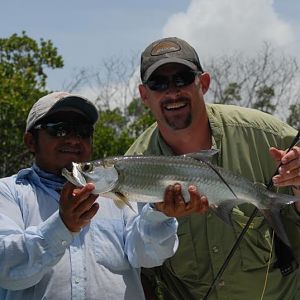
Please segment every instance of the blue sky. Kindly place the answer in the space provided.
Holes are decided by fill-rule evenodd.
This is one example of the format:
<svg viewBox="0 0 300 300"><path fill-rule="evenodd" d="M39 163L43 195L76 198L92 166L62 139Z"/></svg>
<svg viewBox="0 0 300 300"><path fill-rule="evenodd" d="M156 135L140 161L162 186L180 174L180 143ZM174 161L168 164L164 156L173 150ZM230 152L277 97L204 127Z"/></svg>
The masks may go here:
<svg viewBox="0 0 300 300"><path fill-rule="evenodd" d="M83 67L93 67L99 65L101 61L112 56L126 57L136 53L140 53L150 42L163 36L176 35L189 41L197 50L201 57L206 57L236 50L243 51L254 51L259 48L262 41L269 40L275 45L292 54L300 57L300 43L299 39L300 25L300 0L154 0L150 1L134 0L53 0L49 1L35 0L0 0L1 5L0 16L0 37L7 37L14 33L20 33L24 29L29 36L37 39L42 38L52 40L65 62L65 69L49 72L48 85L51 90L59 90L65 81L70 79L74 70Z"/></svg>

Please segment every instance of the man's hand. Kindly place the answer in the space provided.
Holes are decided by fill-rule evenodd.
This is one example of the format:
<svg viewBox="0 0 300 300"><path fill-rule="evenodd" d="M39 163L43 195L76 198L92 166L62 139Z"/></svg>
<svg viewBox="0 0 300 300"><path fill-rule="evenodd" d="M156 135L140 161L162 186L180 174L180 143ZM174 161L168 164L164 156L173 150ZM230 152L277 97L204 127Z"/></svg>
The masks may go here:
<svg viewBox="0 0 300 300"><path fill-rule="evenodd" d="M89 224L94 215L96 214L99 208L99 204L94 202L98 196L91 194L95 187L94 184L90 183L86 184L83 188L79 188L68 182L64 186L62 190L59 205L59 212L62 220L68 229L72 232L77 232L81 230L81 228Z"/></svg>
<svg viewBox="0 0 300 300"><path fill-rule="evenodd" d="M277 165L282 164L279 168L279 174L274 176L272 180L273 180L274 186L281 187L292 186L294 194L297 196L300 196L300 147L294 146L287 154L286 151L277 149L273 147L270 148L270 153L274 160L276 161ZM300 202L295 202L295 206L300 214Z"/></svg>
<svg viewBox="0 0 300 300"><path fill-rule="evenodd" d="M170 217L180 217L192 214L193 213L200 213L202 214L207 212L209 208L208 201L206 197L200 195L195 186L189 186L190 202L185 202L181 192L181 184L175 184L167 187L164 197L164 202L160 202L155 204L155 208Z"/></svg>

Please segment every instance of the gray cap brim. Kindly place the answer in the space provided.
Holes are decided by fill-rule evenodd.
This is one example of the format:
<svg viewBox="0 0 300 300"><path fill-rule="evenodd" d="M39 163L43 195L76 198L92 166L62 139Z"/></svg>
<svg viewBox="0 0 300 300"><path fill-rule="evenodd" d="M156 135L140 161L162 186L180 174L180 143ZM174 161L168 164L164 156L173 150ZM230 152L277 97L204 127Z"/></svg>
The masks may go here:
<svg viewBox="0 0 300 300"><path fill-rule="evenodd" d="M196 65L194 63L184 59L171 57L169 58L162 59L152 64L146 71L144 75L144 80L142 81L146 82L149 79L153 72L163 65L171 63L176 63L184 65L192 69L192 70L196 70L198 69Z"/></svg>
<svg viewBox="0 0 300 300"><path fill-rule="evenodd" d="M77 110L85 116L90 123L95 124L98 118L98 113L97 109L94 104L87 99L83 97L71 94L65 93L57 93L57 92L45 96L41 98L34 104L29 113L26 124L26 131L28 131L44 118L49 115L51 115L59 111Z"/></svg>

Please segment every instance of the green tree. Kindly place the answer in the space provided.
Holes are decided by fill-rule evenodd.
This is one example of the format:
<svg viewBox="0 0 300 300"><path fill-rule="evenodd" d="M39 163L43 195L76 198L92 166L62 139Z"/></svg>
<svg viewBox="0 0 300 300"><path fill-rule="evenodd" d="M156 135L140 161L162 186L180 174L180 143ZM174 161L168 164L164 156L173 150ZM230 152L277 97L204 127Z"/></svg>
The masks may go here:
<svg viewBox="0 0 300 300"><path fill-rule="evenodd" d="M0 38L0 110L0 147L1 151L0 164L0 177L12 174L22 167L27 166L31 160L31 156L25 148L23 142L23 135L25 128L25 122L29 109L36 100L47 93L46 88L46 82L47 76L45 72L46 67L54 69L63 67L63 60L50 40L46 41L41 38L38 42L28 36L25 31L21 35L15 34L7 38Z"/></svg>
<svg viewBox="0 0 300 300"><path fill-rule="evenodd" d="M111 156L119 154L123 154L126 150L127 145L133 141L127 141L126 129L126 125L127 121L125 117L117 107L116 109L112 110L105 110L99 112L99 119L96 125L94 137L94 146L93 157L96 159L104 157Z"/></svg>
<svg viewBox="0 0 300 300"><path fill-rule="evenodd" d="M226 86L223 93L223 97L220 98L221 104L233 104L241 100L241 97L240 92L241 88L239 84L235 82L230 82L227 87Z"/></svg>
<svg viewBox="0 0 300 300"><path fill-rule="evenodd" d="M293 127L299 130L300 130L300 103L295 103L297 104L291 104L289 108L290 114L287 120L287 123Z"/></svg>
<svg viewBox="0 0 300 300"><path fill-rule="evenodd" d="M144 106L140 98L134 98L123 111L119 108L111 109L113 110L107 109L99 112L99 119L96 125L94 137L94 145L93 158L97 159L110 156L119 155L123 155L137 137L149 126L155 121L149 109Z"/></svg>
<svg viewBox="0 0 300 300"><path fill-rule="evenodd" d="M149 108L146 107L143 103L141 98L138 97L133 99L127 108L127 112L130 120L129 127L129 135L134 139L138 137L142 132L152 124L156 121L152 114Z"/></svg>
<svg viewBox="0 0 300 300"><path fill-rule="evenodd" d="M208 91L206 99L214 103L232 104L247 107L257 108L268 113L280 116L283 120L287 120L288 116L288 107L295 103L296 95L298 94L299 76L299 67L296 58L283 53L277 48L268 43L264 43L262 48L251 56L240 52L236 52L230 55L225 55L209 60L206 65L206 70L210 73L212 78L210 87Z"/></svg>
<svg viewBox="0 0 300 300"><path fill-rule="evenodd" d="M275 92L273 87L270 87L265 85L258 88L257 92L256 90L256 95L257 99L255 103L253 103L252 108L258 109L267 113L272 114L273 114L276 108L276 107L273 103L272 105L272 100L275 95Z"/></svg>

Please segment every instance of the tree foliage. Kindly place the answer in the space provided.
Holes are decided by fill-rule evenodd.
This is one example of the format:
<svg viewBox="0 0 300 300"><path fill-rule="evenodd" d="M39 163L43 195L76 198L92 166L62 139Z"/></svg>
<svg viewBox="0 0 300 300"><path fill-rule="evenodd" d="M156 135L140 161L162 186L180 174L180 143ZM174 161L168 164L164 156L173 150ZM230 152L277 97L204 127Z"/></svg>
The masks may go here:
<svg viewBox="0 0 300 300"><path fill-rule="evenodd" d="M216 103L231 104L254 108L264 111L271 114L275 114L285 120L289 120L290 106L292 108L295 103L295 96L299 91L299 87L297 83L299 72L299 67L295 58L278 52L269 43L264 43L262 48L253 56L246 56L240 53L235 53L231 55L224 55L216 59L209 61L206 67L207 71L211 74L212 80L208 95L209 101Z"/></svg>
<svg viewBox="0 0 300 300"><path fill-rule="evenodd" d="M31 38L24 32L20 35L14 34L8 38L0 38L0 87L0 147L1 151L0 164L0 176L11 174L23 166L28 165L30 156L24 146L23 141L23 135L25 128L25 121L30 108L35 101L48 92L45 90L47 76L45 72L45 68L59 68L63 67L63 59L57 52L51 41L46 41L42 39L38 42Z"/></svg>
<svg viewBox="0 0 300 300"><path fill-rule="evenodd" d="M289 124L295 128L298 128L296 129L300 130L300 101L297 102L297 103L290 105L289 109L290 113L288 118L287 120L288 124Z"/></svg>
<svg viewBox="0 0 300 300"><path fill-rule="evenodd" d="M1 140L0 176L9 175L30 164L31 158L23 143L23 136L27 115L30 108L35 101L48 92L46 88L46 68L63 68L63 59L58 53L52 42L41 39L37 42L22 32L21 36L14 33L11 37L0 39L0 136ZM211 86L206 100L210 102L245 106L259 109L271 114L277 114L295 128L299 128L300 103L298 95L299 89L296 84L296 80L298 73L298 65L295 58L277 54L270 45L265 44L261 51L252 57L246 57L240 54L235 54L231 56L223 56L215 60L208 62L206 69L212 76ZM113 57L103 62L99 69L94 70L82 69L78 72L74 72L72 79L69 84L64 86L62 90L82 94L82 88L90 90L94 96L89 97L98 107L100 117L95 127L93 159L124 154L133 141L154 121L152 114L139 97L137 87L139 83L138 74L137 55L130 59L124 59Z"/></svg>
<svg viewBox="0 0 300 300"><path fill-rule="evenodd" d="M94 137L94 147L93 156L95 159L103 157L118 155L123 155L134 141L148 126L154 122L154 118L149 110L144 106L139 98L134 98L125 111L122 111L118 108L111 110L100 111Z"/></svg>

